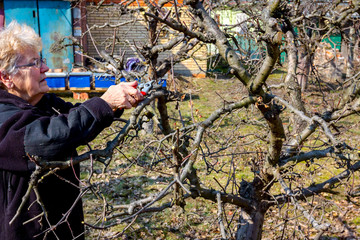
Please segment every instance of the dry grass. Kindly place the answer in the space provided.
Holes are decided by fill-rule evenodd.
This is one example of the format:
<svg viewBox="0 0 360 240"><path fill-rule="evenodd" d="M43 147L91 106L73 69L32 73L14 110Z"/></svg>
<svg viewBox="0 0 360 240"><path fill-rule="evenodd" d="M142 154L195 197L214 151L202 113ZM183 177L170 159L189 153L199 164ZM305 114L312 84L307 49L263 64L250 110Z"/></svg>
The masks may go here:
<svg viewBox="0 0 360 240"><path fill-rule="evenodd" d="M154 153L149 150L139 156L147 143L158 136L141 133L140 138L126 141L115 155L109 168L103 174L101 164L95 164L95 174L91 181L96 184L98 195L88 194L84 199L85 214L87 223L102 225L116 223L116 218L104 219L104 201L108 204L105 209L105 216L119 211L114 211L113 207L146 197L166 187L171 179L172 171L164 161L152 167ZM227 191L238 191L238 186L242 179L250 181L254 176L251 170L255 161L263 157L263 153L267 151L265 141L267 133L263 120L255 107L233 113L216 123L216 128L210 129L208 133L206 143L214 149L224 146L231 132L234 139L241 139L216 156L208 157L206 162L200 158L196 165L200 179L205 186L219 190L227 184L229 174L233 172L236 180L227 186ZM90 230L87 235L87 239L110 239L114 234L124 232L118 239L213 239L220 238L220 234L217 220L217 205L209 201L199 198L187 200L184 208L174 207L161 212L141 215L129 226L124 223L103 231L97 230ZM169 104L168 110L172 120L172 127L181 126L180 113L185 125L204 120L216 109L226 103L238 101L246 94L238 81L231 79L187 79L183 78L176 81L176 89L184 93L184 97L178 108L176 103ZM309 211L321 209L320 215L316 215L318 219L325 219L332 224L329 232L324 235L338 239L360 235L358 197L353 203L346 200L345 195L350 185L337 189L340 194L334 195L323 193L307 201L304 205ZM299 231L314 237L316 233L310 226L308 222L289 205L270 209L267 214L264 229L263 239L278 239L282 236L287 239L302 239ZM294 171L301 173L301 177L292 179L299 185L307 185L312 182L319 182L341 171L338 165L327 159L298 165ZM342 139L358 138L358 115L345 120L340 124L347 127L338 138ZM224 216L230 224L227 230L235 232L240 210L227 204L224 208ZM314 112L324 108L323 96L314 97L313 92L306 92L303 99L308 103L309 111ZM121 128L121 124L115 123L108 130L100 135L91 145L104 146L110 134ZM323 136L319 133L316 138L307 143L309 148L322 144ZM359 174L355 173L349 182L355 185L360 185ZM82 178L88 178L89 163L84 163ZM271 76L271 81L275 83L280 79L283 73L279 72ZM273 189L273 195L281 192L280 187L276 185ZM328 96L328 102L335 103L337 98ZM155 205L159 206L170 199L166 198ZM138 158L138 165L130 163ZM357 148L358 143L353 141L353 147ZM235 128L234 122L242 123ZM283 123L287 123L286 112ZM248 135L255 132L260 136ZM123 117L129 116L127 112ZM259 140L259 136L265 139Z"/></svg>

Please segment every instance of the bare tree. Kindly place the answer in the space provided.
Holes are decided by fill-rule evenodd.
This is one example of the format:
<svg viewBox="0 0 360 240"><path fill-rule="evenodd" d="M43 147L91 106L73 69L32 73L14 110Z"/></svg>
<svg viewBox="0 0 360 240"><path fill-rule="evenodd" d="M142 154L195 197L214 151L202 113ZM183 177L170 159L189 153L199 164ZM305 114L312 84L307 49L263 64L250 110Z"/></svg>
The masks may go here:
<svg viewBox="0 0 360 240"><path fill-rule="evenodd" d="M214 1L187 0L182 3L164 0L159 2L145 1L146 7L139 6L135 1L125 1L115 4L120 18L127 14L146 24L149 39L141 45L137 43L126 43L146 67L149 79L159 80L170 71L167 90L160 84L155 85L148 97L134 110L124 125L116 125L116 136L106 143L106 147L88 151L74 159L64 162L47 162L34 158L39 167L35 173L32 187L36 187L36 182L45 173L52 173L54 168L70 167L73 163L87 161L88 179L82 181L82 195L91 191L95 193L104 184L94 181L94 162L100 162L107 166L120 157L118 152L129 161L126 170L135 167L140 167L162 178L166 186L140 199L129 199L131 203L114 205L110 210L105 198L103 211L97 223L85 223L92 228L103 230L125 223L130 224L112 237L117 238L124 234L135 220L150 212L158 212L177 206L183 207L192 199L205 199L217 204L217 219L220 229L218 239L256 239L267 238L263 234L270 209L277 209L276 225L273 229L275 237L280 239L291 238L306 239L314 235L304 225L314 230L317 239L331 229L331 224L322 213L329 202L323 194L340 194L350 201L358 201L359 191L358 172L360 165L357 140L358 136L350 132L345 119L358 119L360 77L355 62L359 41L358 27L359 1ZM218 107L204 120L194 119L194 108L190 107L190 120L186 122L180 109L182 95L177 89L180 81L173 73L173 67L184 59L195 58L194 52L205 44L215 46L216 52L228 65L228 76L234 78L238 96L220 96L211 100L218 100ZM348 47L346 79L332 85L316 71L320 68L314 60L323 39L340 32ZM98 52L118 77L131 77L132 73L125 70L124 55L115 56L113 49L123 46L114 34L107 49ZM225 8L247 15L244 21L233 26L222 26L216 18L216 10ZM287 54L286 73L280 85L275 86L269 76L280 67L278 63L282 50ZM153 134L142 137L138 134L147 118L157 123ZM258 53L256 58L240 44L247 40L256 39ZM136 157L129 157L124 149L128 144L137 151ZM247 28L242 38L238 38L235 29L239 26ZM224 209L234 209L238 212L230 218L224 214ZM87 34L90 40L92 31L102 26L89 26ZM236 176L245 171L249 171L248 177L240 179ZM305 90L310 78L315 80L311 89ZM309 97L319 105L315 112ZM169 33L165 43L161 37L164 32ZM107 25L115 30L123 24ZM203 172L211 174L213 180L208 179ZM349 230L349 235L355 237L356 233ZM164 57L159 56L165 51L169 53ZM125 26L133 23L124 21ZM121 175L127 172L116 172Z"/></svg>

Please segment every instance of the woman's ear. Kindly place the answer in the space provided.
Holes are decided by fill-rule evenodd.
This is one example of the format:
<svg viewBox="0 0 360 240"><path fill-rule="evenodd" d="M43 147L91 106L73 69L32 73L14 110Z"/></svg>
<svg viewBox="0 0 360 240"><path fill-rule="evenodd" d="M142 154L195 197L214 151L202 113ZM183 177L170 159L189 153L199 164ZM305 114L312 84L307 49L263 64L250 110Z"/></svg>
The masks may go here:
<svg viewBox="0 0 360 240"><path fill-rule="evenodd" d="M0 80L4 86L8 89L10 89L14 87L14 84L12 80L10 79L8 74L4 74L4 73L0 71Z"/></svg>

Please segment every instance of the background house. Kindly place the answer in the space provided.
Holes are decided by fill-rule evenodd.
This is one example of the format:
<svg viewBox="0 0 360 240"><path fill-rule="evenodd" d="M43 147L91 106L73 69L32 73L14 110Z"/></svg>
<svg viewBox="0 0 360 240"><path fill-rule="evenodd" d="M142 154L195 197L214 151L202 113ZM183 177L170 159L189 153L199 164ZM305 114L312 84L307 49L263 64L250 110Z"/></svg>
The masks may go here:
<svg viewBox="0 0 360 240"><path fill-rule="evenodd" d="M113 3L118 3L123 2L118 0L106 1L99 7L97 4L100 0L88 0L82 7L82 12L86 11L86 25L83 25L82 32L91 32L91 37L87 33L84 50L92 57L99 57L98 51L105 50L106 46L110 48L115 37L118 44L113 54L124 55L125 59L132 57L136 57L132 49L134 46L141 47L148 41L148 33L146 24L143 20L143 17L135 12L132 14L122 14L122 10L120 6ZM203 71L207 71L207 62L206 58L207 54L207 48L203 47L193 56L198 60L188 59L174 66L174 71L176 73L188 76L205 76L204 72L200 71L199 66ZM141 7L146 8L146 5L143 0L140 0L129 6L135 8ZM170 34L159 35L160 42L163 43L171 39ZM166 57L178 49L176 47L173 52L164 52L159 55L159 60ZM123 24L126 23L126 24L115 29L108 25L113 25L114 26ZM183 21L188 22L191 20L182 17ZM182 0L177 0L178 4L182 5ZM96 28L93 26L101 26L101 28ZM173 7L169 4L164 6Z"/></svg>

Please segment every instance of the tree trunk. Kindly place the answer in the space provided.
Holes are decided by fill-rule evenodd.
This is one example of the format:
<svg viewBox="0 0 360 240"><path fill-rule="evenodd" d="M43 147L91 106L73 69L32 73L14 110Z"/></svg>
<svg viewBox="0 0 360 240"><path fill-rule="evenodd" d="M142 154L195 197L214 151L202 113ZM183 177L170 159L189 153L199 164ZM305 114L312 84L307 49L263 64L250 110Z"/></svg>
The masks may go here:
<svg viewBox="0 0 360 240"><path fill-rule="evenodd" d="M260 240L262 236L262 227L263 227L265 211L261 211L257 210L254 211L249 214L242 210L241 215L239 221L239 226L236 235L236 240L250 240L248 239L256 240Z"/></svg>
<svg viewBox="0 0 360 240"><path fill-rule="evenodd" d="M302 102L301 89L299 83L297 82L296 75L298 62L297 61L297 50L294 39L293 33L290 31L288 31L285 36L286 36L287 46L286 45L287 53L288 57L287 74L284 81L286 90L292 106L301 111L306 115L306 110L303 101ZM298 135L306 126L306 122L302 119L295 115L290 116L290 122L289 127L292 126L292 129L290 135L293 137Z"/></svg>
<svg viewBox="0 0 360 240"><path fill-rule="evenodd" d="M353 75L354 71L354 67L353 63L354 57L355 36L355 28L353 27L350 28L349 37L348 52L347 60L346 73L346 78L350 78Z"/></svg>
<svg viewBox="0 0 360 240"><path fill-rule="evenodd" d="M309 72L310 72L311 60L310 54L308 53L304 47L300 47L298 53L298 60L297 75L297 79L300 86L302 92L307 88Z"/></svg>
<svg viewBox="0 0 360 240"><path fill-rule="evenodd" d="M149 21L148 19L148 36L149 40L148 47L147 45L148 50L152 48L156 45L157 34L157 28L158 20L154 19L150 19ZM158 59L158 53L150 53L152 51L149 51L149 56L148 55L149 61L149 66L148 73L149 79L153 80L157 80L156 67ZM158 16L158 13L154 7L150 3L150 1L145 1L147 4L149 8L149 12L155 14L155 16Z"/></svg>

